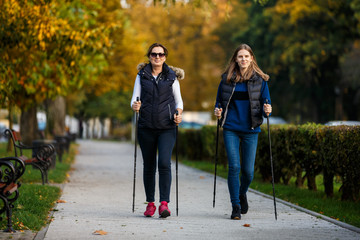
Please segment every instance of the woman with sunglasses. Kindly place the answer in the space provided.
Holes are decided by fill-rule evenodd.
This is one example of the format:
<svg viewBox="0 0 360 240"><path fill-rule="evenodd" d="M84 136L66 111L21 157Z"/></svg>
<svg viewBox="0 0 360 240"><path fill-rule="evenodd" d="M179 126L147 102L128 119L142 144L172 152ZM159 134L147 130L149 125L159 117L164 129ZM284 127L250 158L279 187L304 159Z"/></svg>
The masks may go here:
<svg viewBox="0 0 360 240"><path fill-rule="evenodd" d="M232 207L231 219L237 220L241 220L241 214L246 214L248 210L248 203L246 194L254 175L254 168L257 144L260 127L263 121L263 116L266 117L271 113L270 96L267 83L269 76L262 71L257 64L254 53L250 47L245 44L241 44L235 51L221 79L217 95L215 109L215 114L220 120L221 127L223 127L223 135L225 147L228 158L228 185ZM239 181L240 171L241 176Z"/></svg>
<svg viewBox="0 0 360 240"><path fill-rule="evenodd" d="M131 106L134 111L140 111L138 125L138 137L143 159L143 176L146 198L148 204L144 213L145 217L152 217L156 211L155 200L155 183L156 167L158 167L159 177L159 198L160 202L159 211L159 216L163 218L169 217L171 213L168 206L170 200L171 176L171 158L172 152L176 139L176 125L182 121L183 103L180 90L179 79L184 79L184 70L170 66L165 63L168 51L162 44L154 43L149 48L146 55L149 59L149 63L143 63L138 65L138 73L135 82L133 94L131 102Z"/></svg>

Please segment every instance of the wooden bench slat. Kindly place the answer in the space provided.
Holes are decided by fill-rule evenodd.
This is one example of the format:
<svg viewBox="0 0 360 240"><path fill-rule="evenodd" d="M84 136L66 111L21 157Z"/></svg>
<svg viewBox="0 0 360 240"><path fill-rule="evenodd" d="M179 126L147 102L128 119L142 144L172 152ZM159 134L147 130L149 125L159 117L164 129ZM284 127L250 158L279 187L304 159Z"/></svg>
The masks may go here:
<svg viewBox="0 0 360 240"><path fill-rule="evenodd" d="M6 194L10 195L18 189L18 184L14 183L12 183L6 187L3 192L4 192L5 195L8 195Z"/></svg>

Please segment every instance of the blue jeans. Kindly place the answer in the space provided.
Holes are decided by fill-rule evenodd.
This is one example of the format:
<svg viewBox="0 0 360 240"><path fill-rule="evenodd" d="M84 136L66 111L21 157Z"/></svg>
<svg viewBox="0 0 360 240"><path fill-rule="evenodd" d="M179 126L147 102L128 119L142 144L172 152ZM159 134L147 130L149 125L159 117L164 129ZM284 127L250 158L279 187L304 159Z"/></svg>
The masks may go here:
<svg viewBox="0 0 360 240"><path fill-rule="evenodd" d="M159 182L160 202L163 201L170 202L171 174L171 157L173 148L175 144L176 138L176 132L175 128L173 129L160 130L152 129L139 129L138 134L139 144L142 152L143 160L143 178L147 202L155 202L155 187L156 165L158 165L159 177ZM158 162L157 159L157 154L158 156Z"/></svg>
<svg viewBox="0 0 360 240"><path fill-rule="evenodd" d="M240 205L239 194L244 195L248 190L249 186L253 179L254 175L254 168L258 138L258 133L247 133L229 130L224 129L223 134L226 151L228 158L228 186L232 205ZM239 181L239 176L241 170L241 181ZM241 163L240 160L240 146L241 148Z"/></svg>

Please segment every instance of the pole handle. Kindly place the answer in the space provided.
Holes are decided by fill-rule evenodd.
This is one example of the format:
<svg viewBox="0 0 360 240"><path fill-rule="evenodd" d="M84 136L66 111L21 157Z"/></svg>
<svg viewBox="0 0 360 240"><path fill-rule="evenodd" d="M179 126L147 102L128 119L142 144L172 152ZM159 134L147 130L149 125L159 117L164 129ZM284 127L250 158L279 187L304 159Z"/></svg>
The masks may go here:
<svg viewBox="0 0 360 240"><path fill-rule="evenodd" d="M265 103L268 104L269 104L269 103L268 99L265 99ZM269 113L267 116L268 120L270 116L270 115Z"/></svg>
<svg viewBox="0 0 360 240"><path fill-rule="evenodd" d="M219 102L217 105L217 108L221 109L221 104ZM217 116L218 121L221 117L221 114L220 116Z"/></svg>
<svg viewBox="0 0 360 240"><path fill-rule="evenodd" d="M177 109L175 113L177 117L179 114L178 110ZM176 123L176 127L177 126L180 124Z"/></svg>
<svg viewBox="0 0 360 240"><path fill-rule="evenodd" d="M136 102L139 102L140 99L138 95L136 98ZM139 111L140 110L135 111L138 113Z"/></svg>

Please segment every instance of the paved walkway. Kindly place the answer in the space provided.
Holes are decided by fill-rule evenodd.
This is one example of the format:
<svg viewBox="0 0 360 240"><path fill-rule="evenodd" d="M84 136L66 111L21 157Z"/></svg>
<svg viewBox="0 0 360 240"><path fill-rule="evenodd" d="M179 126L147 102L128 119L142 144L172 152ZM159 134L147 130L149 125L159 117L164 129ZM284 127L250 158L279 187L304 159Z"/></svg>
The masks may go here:
<svg viewBox="0 0 360 240"><path fill-rule="evenodd" d="M355 232L295 209L279 202L277 203L278 221L274 219L273 200L253 192L248 193L249 207L249 212L239 221L230 220L231 207L226 180L218 177L217 184L216 207L212 208L213 186L213 175L184 166L179 164L179 216L176 216L175 185L175 164L173 164L173 180L171 196L172 200L169 206L172 211L172 216L166 219L159 219L157 212L154 218L147 218L142 215L146 206L142 178L142 157L138 149L135 213L132 213L133 155L134 146L128 143L89 141L78 141L80 144L79 153L73 166L74 170L70 175L70 182L65 184L61 199L67 203L59 203L53 216L54 220L47 229L39 233L35 239L55 240L62 239L204 239L309 239L360 239L360 233ZM107 235L95 235L94 231L105 231ZM158 200L158 187L156 197Z"/></svg>

